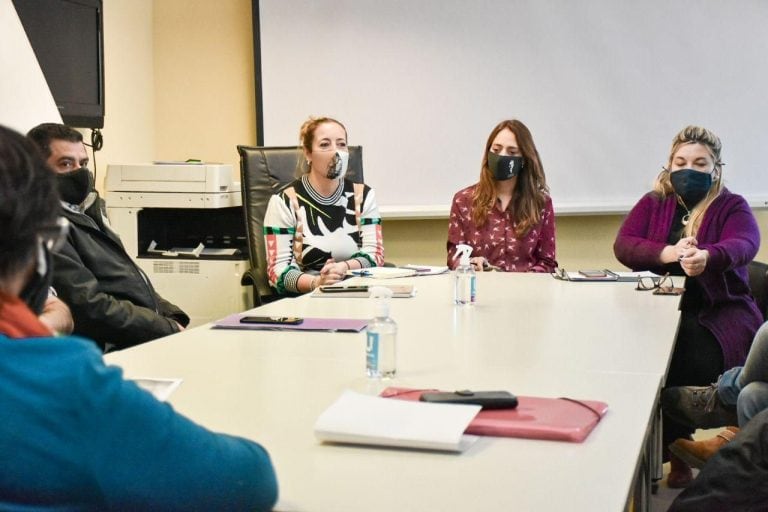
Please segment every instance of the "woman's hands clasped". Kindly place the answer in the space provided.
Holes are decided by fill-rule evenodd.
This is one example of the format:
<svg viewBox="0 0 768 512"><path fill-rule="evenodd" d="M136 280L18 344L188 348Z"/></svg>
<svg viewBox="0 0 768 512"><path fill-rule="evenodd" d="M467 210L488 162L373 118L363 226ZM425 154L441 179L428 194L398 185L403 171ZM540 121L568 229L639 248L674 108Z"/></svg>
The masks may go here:
<svg viewBox="0 0 768 512"><path fill-rule="evenodd" d="M667 264L678 260L686 275L691 276L695 276L699 275L705 270L708 260L709 254L707 250L698 248L698 243L695 237L684 237L674 245L667 246L662 253L662 262Z"/></svg>

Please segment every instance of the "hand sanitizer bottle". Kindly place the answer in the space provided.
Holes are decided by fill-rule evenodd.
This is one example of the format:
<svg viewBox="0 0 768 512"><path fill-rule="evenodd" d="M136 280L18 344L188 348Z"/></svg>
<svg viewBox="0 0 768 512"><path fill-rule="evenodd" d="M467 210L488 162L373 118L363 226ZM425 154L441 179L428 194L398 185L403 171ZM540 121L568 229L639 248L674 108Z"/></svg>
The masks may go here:
<svg viewBox="0 0 768 512"><path fill-rule="evenodd" d="M476 276L475 271L470 263L470 256L473 248L464 244L459 244L454 259L459 256L460 260L459 265L455 271L454 303L460 305L470 305L475 304L476 298Z"/></svg>
<svg viewBox="0 0 768 512"><path fill-rule="evenodd" d="M396 373L396 345L397 323L389 317L389 299L392 295L392 291L388 288L380 287L371 287L371 297L375 299L375 317L368 325L366 331L366 370L368 378L382 378L387 379L394 378Z"/></svg>

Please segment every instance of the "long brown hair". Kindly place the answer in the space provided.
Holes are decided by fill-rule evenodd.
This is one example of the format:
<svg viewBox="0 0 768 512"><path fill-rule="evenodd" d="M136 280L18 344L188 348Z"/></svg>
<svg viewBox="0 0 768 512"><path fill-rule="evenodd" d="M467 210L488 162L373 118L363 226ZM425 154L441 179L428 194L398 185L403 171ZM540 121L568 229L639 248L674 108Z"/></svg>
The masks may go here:
<svg viewBox="0 0 768 512"><path fill-rule="evenodd" d="M519 120L514 119L502 121L494 128L488 138L483 155L479 181L474 192L472 206L472 217L475 224L480 227L485 224L488 214L495 205L497 199L496 194L496 181L488 165L488 153L495 138L501 130L508 129L515 135L518 146L524 159L524 166L517 178L512 199L508 208L512 212L516 224L515 235L521 237L541 221L541 212L546 204L546 199L549 191L540 157L528 128Z"/></svg>
<svg viewBox="0 0 768 512"><path fill-rule="evenodd" d="M670 169L674 156L681 146L689 144L700 144L707 148L714 163L713 171L717 171L717 177L713 176L713 182L704 199L698 203L690 213L690 221L684 228L684 236L696 236L705 212L709 206L720 193L723 187L721 153L722 145L718 136L706 128L690 125L681 130L675 137L670 150L667 166L657 177L653 189L657 195L664 197L675 193L670 180Z"/></svg>

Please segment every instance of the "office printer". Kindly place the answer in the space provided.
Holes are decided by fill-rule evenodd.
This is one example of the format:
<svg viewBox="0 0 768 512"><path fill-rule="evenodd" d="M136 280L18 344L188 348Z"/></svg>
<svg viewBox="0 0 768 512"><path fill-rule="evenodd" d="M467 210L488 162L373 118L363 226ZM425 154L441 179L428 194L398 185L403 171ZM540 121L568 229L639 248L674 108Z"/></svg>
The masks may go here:
<svg viewBox="0 0 768 512"><path fill-rule="evenodd" d="M251 307L250 289L240 285L240 278L249 268L244 216L241 206L240 182L231 165L220 164L155 163L108 165L105 185L107 209L111 226L120 236L128 253L149 276L157 291L164 297L180 306L190 315L193 325L199 325Z"/></svg>

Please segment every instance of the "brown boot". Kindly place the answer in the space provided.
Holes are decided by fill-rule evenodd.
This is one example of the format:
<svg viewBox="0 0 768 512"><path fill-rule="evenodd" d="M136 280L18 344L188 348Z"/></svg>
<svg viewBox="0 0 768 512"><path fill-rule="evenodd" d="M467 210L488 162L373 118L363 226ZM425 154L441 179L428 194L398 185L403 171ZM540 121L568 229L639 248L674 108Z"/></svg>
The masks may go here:
<svg viewBox="0 0 768 512"><path fill-rule="evenodd" d="M693 478L691 467L685 462L672 453L670 456L670 471L667 477L667 487L676 489L686 487L692 482Z"/></svg>
<svg viewBox="0 0 768 512"><path fill-rule="evenodd" d="M737 427L728 427L719 433L715 437L701 441L693 441L686 439L678 439L669 446L670 452L681 459L692 467L700 469L706 462L710 458L724 445L731 441L739 430Z"/></svg>

